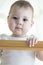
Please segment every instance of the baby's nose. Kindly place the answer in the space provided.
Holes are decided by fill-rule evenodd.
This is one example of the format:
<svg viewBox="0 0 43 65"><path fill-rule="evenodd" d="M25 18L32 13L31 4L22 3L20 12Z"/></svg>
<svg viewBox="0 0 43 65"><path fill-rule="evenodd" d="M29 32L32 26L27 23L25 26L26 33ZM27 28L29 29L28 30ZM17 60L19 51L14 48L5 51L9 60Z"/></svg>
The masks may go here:
<svg viewBox="0 0 43 65"><path fill-rule="evenodd" d="M22 25L23 25L23 21L19 19L17 22L17 24Z"/></svg>

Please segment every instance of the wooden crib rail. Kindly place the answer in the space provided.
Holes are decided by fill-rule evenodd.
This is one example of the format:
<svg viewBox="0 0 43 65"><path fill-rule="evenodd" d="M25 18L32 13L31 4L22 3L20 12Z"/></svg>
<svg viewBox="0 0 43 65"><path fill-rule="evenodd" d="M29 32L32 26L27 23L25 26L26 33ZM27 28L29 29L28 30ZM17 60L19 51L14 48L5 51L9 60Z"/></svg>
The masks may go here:
<svg viewBox="0 0 43 65"><path fill-rule="evenodd" d="M38 41L38 42L35 46L30 48L31 47L27 46L26 41L16 40L0 40L0 49L9 50L43 50L43 41Z"/></svg>

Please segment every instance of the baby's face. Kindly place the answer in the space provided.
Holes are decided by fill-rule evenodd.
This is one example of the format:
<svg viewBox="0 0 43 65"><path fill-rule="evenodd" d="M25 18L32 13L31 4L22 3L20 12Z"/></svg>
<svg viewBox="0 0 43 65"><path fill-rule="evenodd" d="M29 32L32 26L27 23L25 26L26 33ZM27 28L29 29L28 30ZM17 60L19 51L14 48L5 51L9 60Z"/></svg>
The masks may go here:
<svg viewBox="0 0 43 65"><path fill-rule="evenodd" d="M10 14L8 18L8 22L10 30L12 31L14 36L25 36L27 32L28 32L31 27L32 23L32 12L31 8L27 7L29 8L23 8L25 7L19 8L21 7L16 7L15 9L14 7Z"/></svg>

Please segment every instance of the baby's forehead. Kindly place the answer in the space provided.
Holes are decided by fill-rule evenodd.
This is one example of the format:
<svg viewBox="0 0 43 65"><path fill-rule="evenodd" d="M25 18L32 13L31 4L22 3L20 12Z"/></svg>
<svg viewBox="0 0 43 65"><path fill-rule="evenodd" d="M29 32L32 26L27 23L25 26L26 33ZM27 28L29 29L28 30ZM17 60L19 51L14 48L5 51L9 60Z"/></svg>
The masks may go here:
<svg viewBox="0 0 43 65"><path fill-rule="evenodd" d="M23 1L20 0L18 1L17 1L11 5L11 7L9 13L12 11L16 10L17 9L18 9L25 7L23 8L28 10L28 7L32 12L33 14L34 11L33 6L27 1L25 1L21 0Z"/></svg>
<svg viewBox="0 0 43 65"><path fill-rule="evenodd" d="M15 7L17 8L14 7L11 12L10 15L12 16L16 16L20 18L20 17L24 18L22 17L27 18L32 18L32 10L28 7L27 9L23 7L19 8L21 7Z"/></svg>
<svg viewBox="0 0 43 65"><path fill-rule="evenodd" d="M30 7L27 8L21 7L22 8L18 7L14 8L16 7L14 7L11 11L12 14L22 14L20 13L27 14L32 14L32 11Z"/></svg>
<svg viewBox="0 0 43 65"><path fill-rule="evenodd" d="M32 8L31 10L31 7L27 7L21 6L23 7L17 6L13 6L10 11L11 12L13 12L24 11L22 12L27 11L29 12L30 10L33 14Z"/></svg>

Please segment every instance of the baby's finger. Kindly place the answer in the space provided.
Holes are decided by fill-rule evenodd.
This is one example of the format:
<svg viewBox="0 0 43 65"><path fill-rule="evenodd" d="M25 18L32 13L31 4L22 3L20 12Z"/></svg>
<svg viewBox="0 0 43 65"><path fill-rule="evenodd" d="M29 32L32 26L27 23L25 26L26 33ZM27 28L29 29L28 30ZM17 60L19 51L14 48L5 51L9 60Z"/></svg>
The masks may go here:
<svg viewBox="0 0 43 65"><path fill-rule="evenodd" d="M33 44L33 38L31 38L30 41L30 46L29 44L30 48Z"/></svg>
<svg viewBox="0 0 43 65"><path fill-rule="evenodd" d="M33 40L33 42L32 46L36 45L38 41L37 40L35 37Z"/></svg>
<svg viewBox="0 0 43 65"><path fill-rule="evenodd" d="M30 39L27 38L27 42L26 40L28 47L30 44Z"/></svg>
<svg viewBox="0 0 43 65"><path fill-rule="evenodd" d="M27 44L30 48L32 46L32 42L33 43L31 38L28 39L27 37Z"/></svg>
<svg viewBox="0 0 43 65"><path fill-rule="evenodd" d="M32 34L30 37L30 48L33 44L34 47L34 36Z"/></svg>

